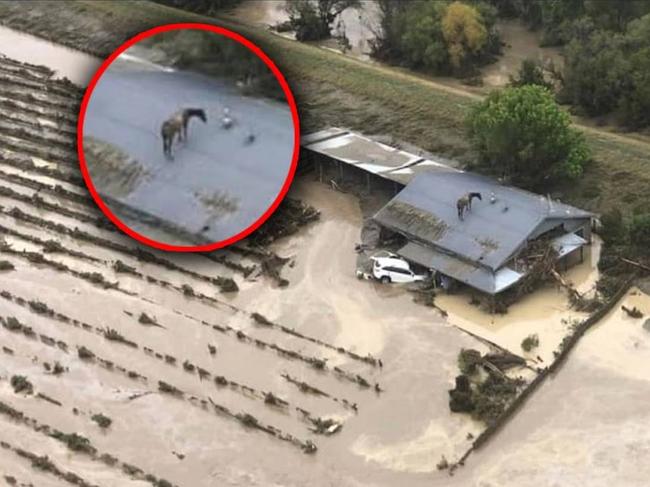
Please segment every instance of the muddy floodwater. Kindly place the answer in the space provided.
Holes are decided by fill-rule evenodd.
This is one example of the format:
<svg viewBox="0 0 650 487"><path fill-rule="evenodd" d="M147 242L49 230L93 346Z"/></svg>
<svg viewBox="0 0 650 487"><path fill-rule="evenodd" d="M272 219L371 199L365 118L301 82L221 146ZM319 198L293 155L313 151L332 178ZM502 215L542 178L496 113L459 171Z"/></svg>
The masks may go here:
<svg viewBox="0 0 650 487"><path fill-rule="evenodd" d="M15 30L0 26L0 54L22 62L39 65L46 66L54 71L56 77L65 77L79 86L86 86L103 61L93 56Z"/></svg>
<svg viewBox="0 0 650 487"><path fill-rule="evenodd" d="M176 225L208 242L219 241L239 233L258 219L275 200L288 175L294 147L293 121L288 105L273 100L241 95L232 83L190 72L181 72L155 65L137 57L129 49L125 58L117 61L102 76L91 97L84 125L84 137L90 136L119 148L138 166L138 177L119 189L121 172L112 170L112 164L96 164L89 170L98 190L116 198L122 203ZM202 108L207 116L207 124L197 118L189 121L187 141L173 145L173 160L165 156L160 132L161 124L174 113L185 108ZM221 127L225 108L234 122L231 128Z"/></svg>
<svg viewBox="0 0 650 487"><path fill-rule="evenodd" d="M454 295L440 294L436 299L436 304L448 313L448 321L458 328L485 338L514 353L523 356L541 366L550 364L563 338L570 333L576 323L586 318L589 314L572 310L565 290L556 284L549 283L534 292L525 296L509 307L508 312L502 315L489 315L476 306L469 305L472 293L466 290ZM575 264L564 273L565 280L573 285L578 292L586 297L593 296L599 275L597 267L602 242L598 236L594 236L591 245L584 247L583 261ZM525 352L521 347L522 342L527 336L535 334L539 339L539 346L530 352Z"/></svg>
<svg viewBox="0 0 650 487"><path fill-rule="evenodd" d="M646 460L650 451L650 411L646 405L650 396L650 376L646 373L650 358L650 331L642 325L650 313L650 298L634 288L620 304L638 307L646 316L641 319L631 319L618 306L582 339L558 374L546 382L525 407L493 441L473 458L468 472L460 471L459 485L478 485L484 487L527 485L544 486L642 487L648 485L650 467ZM462 483L463 478L474 479L475 483Z"/></svg>
<svg viewBox="0 0 650 487"><path fill-rule="evenodd" d="M333 35L337 37L344 36L349 44L344 46L334 38L315 43L319 46L345 52L349 55L369 61L370 57L371 42L376 36L379 18L379 10L376 2L369 0L361 0L359 7L344 10L333 26ZM289 20L289 16L285 8L286 0L246 0L227 13L227 15L249 23L267 28L272 28ZM292 33L281 33L281 35L291 37Z"/></svg>

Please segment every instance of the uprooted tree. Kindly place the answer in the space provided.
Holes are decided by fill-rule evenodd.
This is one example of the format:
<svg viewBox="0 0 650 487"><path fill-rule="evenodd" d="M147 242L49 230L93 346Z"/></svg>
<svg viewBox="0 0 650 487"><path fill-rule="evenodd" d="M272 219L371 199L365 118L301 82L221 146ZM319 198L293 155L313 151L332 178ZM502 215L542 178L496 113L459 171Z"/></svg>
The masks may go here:
<svg viewBox="0 0 650 487"><path fill-rule="evenodd" d="M357 7L361 4L359 0L296 0L294 1L286 2L286 8L289 18L288 24L291 30L295 31L296 38L301 41L311 41L324 39L330 37L332 33L332 25L345 9Z"/></svg>
<svg viewBox="0 0 650 487"><path fill-rule="evenodd" d="M517 395L524 383L521 379L508 377L505 373L509 368L526 366L525 360L515 355L505 352L482 354L478 351L473 349L462 349L458 357L458 365L461 373L455 378L455 387L449 391L449 404L451 412L460 412L469 413L476 419L490 424L498 418L508 405Z"/></svg>
<svg viewBox="0 0 650 487"><path fill-rule="evenodd" d="M467 122L469 135L479 155L479 167L488 172L527 189L540 190L549 183L563 179L574 179L580 177L591 156L583 135L571 126L569 115L560 108L549 91L541 86L527 85L520 87L512 87L493 92L482 102L477 104L468 115Z"/></svg>

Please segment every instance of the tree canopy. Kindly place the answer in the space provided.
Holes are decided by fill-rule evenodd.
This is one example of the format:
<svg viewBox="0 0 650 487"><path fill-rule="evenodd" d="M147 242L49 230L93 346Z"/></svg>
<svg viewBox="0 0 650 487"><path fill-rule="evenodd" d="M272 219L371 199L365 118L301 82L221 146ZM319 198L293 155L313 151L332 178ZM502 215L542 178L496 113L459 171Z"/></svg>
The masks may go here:
<svg viewBox="0 0 650 487"><path fill-rule="evenodd" d="M289 16L288 24L295 33L298 40L303 41L313 41L327 38L331 36L332 25L342 12L348 8L359 6L359 0L319 0L315 1L309 0L294 0L286 2L286 10Z"/></svg>
<svg viewBox="0 0 650 487"><path fill-rule="evenodd" d="M477 9L458 1L455 1L447 7L443 16L441 24L443 37L446 42L450 61L453 67L457 69L461 67L468 54L477 54L486 45L488 33L483 23L483 19Z"/></svg>
<svg viewBox="0 0 650 487"><path fill-rule="evenodd" d="M455 74L464 75L472 73L477 66L488 63L502 49L496 26L496 9L484 2L476 1L469 2L441 0L425 0L409 2L400 2L396 0L379 0L381 30L374 44L373 52L374 56L387 61L406 65L411 68L427 71L437 74Z"/></svg>
<svg viewBox="0 0 650 487"><path fill-rule="evenodd" d="M650 14L630 22L625 33L614 33L606 30L596 29L572 40L565 48L566 61L563 87L560 94L560 99L573 104L589 116L598 116L613 113L618 115L622 123L634 128L650 125Z"/></svg>
<svg viewBox="0 0 650 487"><path fill-rule="evenodd" d="M528 85L520 87L513 87L493 92L482 102L476 105L469 115L467 121L469 135L479 154L479 164L489 172L502 177L520 186L530 189L540 189L553 180L561 178L576 178L581 175L590 155L582 135L572 127L568 114L559 107L548 90L540 86Z"/></svg>

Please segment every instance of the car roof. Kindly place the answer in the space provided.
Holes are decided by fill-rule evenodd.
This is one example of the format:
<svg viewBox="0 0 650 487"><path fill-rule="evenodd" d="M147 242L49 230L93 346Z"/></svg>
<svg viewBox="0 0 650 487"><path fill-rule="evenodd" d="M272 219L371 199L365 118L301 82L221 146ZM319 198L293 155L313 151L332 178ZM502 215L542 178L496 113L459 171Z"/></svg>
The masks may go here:
<svg viewBox="0 0 650 487"><path fill-rule="evenodd" d="M408 262L401 258L397 257L373 257L373 260L377 261L380 265L385 266L389 265L406 269L410 269Z"/></svg>

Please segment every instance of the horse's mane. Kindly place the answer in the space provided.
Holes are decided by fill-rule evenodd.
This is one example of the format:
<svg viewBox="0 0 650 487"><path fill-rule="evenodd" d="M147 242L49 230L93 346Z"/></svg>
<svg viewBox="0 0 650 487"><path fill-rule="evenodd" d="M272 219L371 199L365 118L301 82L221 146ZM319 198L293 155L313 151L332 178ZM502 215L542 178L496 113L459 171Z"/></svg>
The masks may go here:
<svg viewBox="0 0 650 487"><path fill-rule="evenodd" d="M471 199L475 197L479 199L479 200L483 200L482 199L481 193L477 192L470 192L468 195L469 199Z"/></svg>

